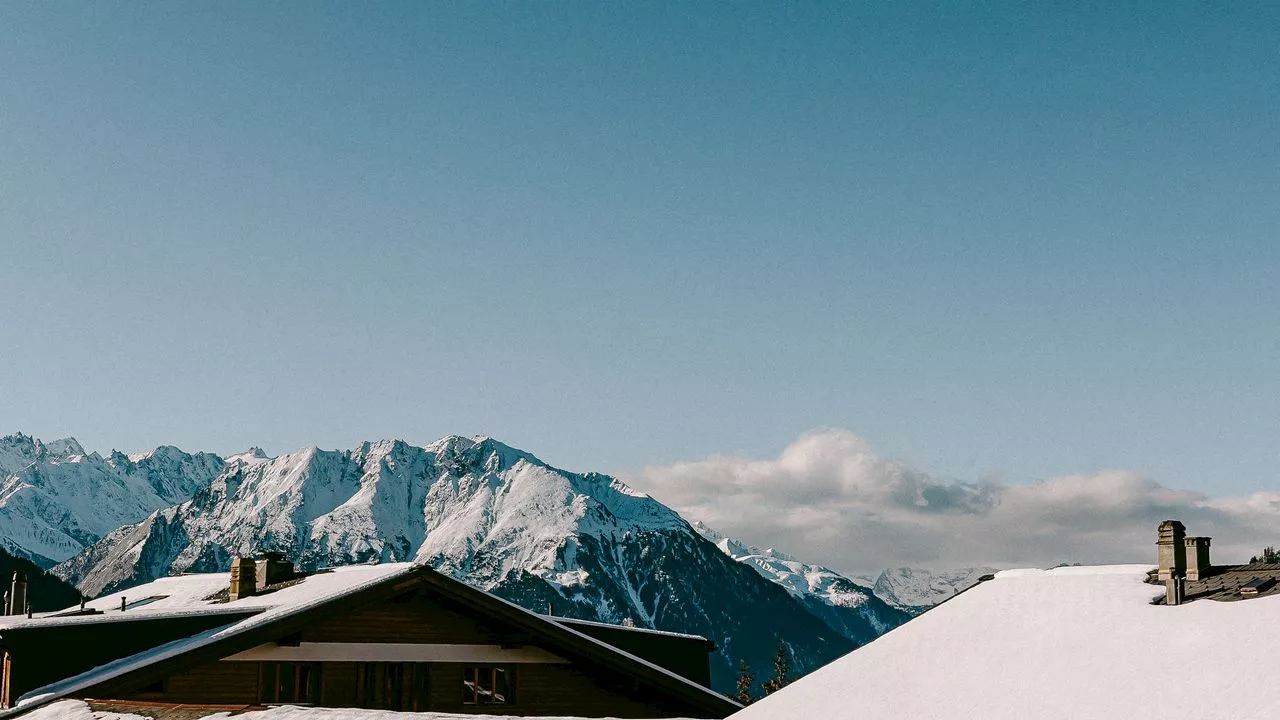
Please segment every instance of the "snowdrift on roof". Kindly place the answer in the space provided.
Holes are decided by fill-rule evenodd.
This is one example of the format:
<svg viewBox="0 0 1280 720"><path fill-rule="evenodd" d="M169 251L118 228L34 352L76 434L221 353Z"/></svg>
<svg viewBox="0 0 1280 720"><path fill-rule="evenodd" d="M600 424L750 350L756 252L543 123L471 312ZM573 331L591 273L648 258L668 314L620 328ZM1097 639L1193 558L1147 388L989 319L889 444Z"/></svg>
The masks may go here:
<svg viewBox="0 0 1280 720"><path fill-rule="evenodd" d="M1280 595L1239 602L1200 601L1172 607L1149 604L1163 589L1144 583L1148 565L1005 571L782 690L732 716L736 720L762 720L874 718L1021 720L1106 720L1158 717L1168 720L1242 720L1269 717L1280 700L1270 649L1280 642Z"/></svg>

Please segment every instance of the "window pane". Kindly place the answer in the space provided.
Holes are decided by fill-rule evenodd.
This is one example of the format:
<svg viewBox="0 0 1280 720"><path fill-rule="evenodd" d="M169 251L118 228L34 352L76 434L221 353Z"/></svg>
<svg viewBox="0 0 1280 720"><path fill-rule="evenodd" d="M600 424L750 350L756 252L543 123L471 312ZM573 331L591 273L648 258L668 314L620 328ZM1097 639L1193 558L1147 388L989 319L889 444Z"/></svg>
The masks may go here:
<svg viewBox="0 0 1280 720"><path fill-rule="evenodd" d="M414 666L414 693L412 706L409 709L413 711L422 712L429 710L428 701L428 678L429 666L425 663L416 663Z"/></svg>
<svg viewBox="0 0 1280 720"><path fill-rule="evenodd" d="M294 702L296 697L295 694L295 675L296 669L294 663L280 663L278 671L278 680L277 701L283 703Z"/></svg>
<svg viewBox="0 0 1280 720"><path fill-rule="evenodd" d="M496 704L504 704L508 702L509 695L508 690L509 684L507 671L503 668L494 668L494 679L492 691L492 702Z"/></svg>
<svg viewBox="0 0 1280 720"><path fill-rule="evenodd" d="M277 696L277 667L276 663L266 662L261 665L262 678L260 688L260 701L266 703L276 702Z"/></svg>
<svg viewBox="0 0 1280 720"><path fill-rule="evenodd" d="M313 668L307 664L298 665L296 699L297 701L306 703L313 702L311 693L314 680Z"/></svg>
<svg viewBox="0 0 1280 720"><path fill-rule="evenodd" d="M479 668L469 668L464 670L463 693L463 700L464 704L474 704L478 703L479 691L477 683Z"/></svg>
<svg viewBox="0 0 1280 720"><path fill-rule="evenodd" d="M373 708L374 668L374 663L360 663L357 667L357 706L365 708Z"/></svg>

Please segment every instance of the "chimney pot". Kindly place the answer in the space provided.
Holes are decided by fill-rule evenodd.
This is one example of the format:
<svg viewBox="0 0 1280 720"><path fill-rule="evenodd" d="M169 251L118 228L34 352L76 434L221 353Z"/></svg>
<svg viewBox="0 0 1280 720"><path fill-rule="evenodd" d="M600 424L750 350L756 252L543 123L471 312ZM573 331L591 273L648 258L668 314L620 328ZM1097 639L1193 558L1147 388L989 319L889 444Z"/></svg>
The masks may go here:
<svg viewBox="0 0 1280 720"><path fill-rule="evenodd" d="M255 586L256 592L261 592L271 585L289 580L297 576L292 562L288 560L285 553L274 551L259 552L256 562L256 582Z"/></svg>
<svg viewBox="0 0 1280 720"><path fill-rule="evenodd" d="M238 556L232 559L230 575L229 599L233 601L254 595L257 589L256 576L256 564L253 559Z"/></svg>
<svg viewBox="0 0 1280 720"><path fill-rule="evenodd" d="M24 613L27 603L26 596L27 584L25 574L21 571L15 571L12 578L12 583L6 613L12 615L18 615Z"/></svg>
<svg viewBox="0 0 1280 720"><path fill-rule="evenodd" d="M1210 561L1210 537L1187 537L1184 539L1186 564L1186 578L1190 581L1197 581L1208 574L1211 566Z"/></svg>
<svg viewBox="0 0 1280 720"><path fill-rule="evenodd" d="M1157 545L1158 553L1158 579L1163 582L1168 580L1172 577L1184 577L1186 569L1185 527L1181 522L1174 520L1166 520L1159 525Z"/></svg>

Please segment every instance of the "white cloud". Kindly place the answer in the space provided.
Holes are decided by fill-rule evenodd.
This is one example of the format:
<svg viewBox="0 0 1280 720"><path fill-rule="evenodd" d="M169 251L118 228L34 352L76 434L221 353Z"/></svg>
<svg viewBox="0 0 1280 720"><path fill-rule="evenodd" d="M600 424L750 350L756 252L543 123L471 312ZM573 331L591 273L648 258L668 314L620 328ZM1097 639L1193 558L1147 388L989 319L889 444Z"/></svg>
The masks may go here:
<svg viewBox="0 0 1280 720"><path fill-rule="evenodd" d="M1222 562L1243 561L1265 544L1280 542L1280 493L1259 493L1243 498L1211 499L1200 493L1170 489L1136 472L1117 470L1059 477L1031 484L943 481L901 463L880 459L865 441L849 431L836 429L807 432L771 460L719 457L645 469L630 481L693 520L701 520L719 531L757 545L774 546L806 560L854 573L899 565L943 567L982 564L998 566L1044 566L1065 562L1154 562L1156 525L1166 518L1182 519L1191 534L1213 536L1213 558Z"/></svg>

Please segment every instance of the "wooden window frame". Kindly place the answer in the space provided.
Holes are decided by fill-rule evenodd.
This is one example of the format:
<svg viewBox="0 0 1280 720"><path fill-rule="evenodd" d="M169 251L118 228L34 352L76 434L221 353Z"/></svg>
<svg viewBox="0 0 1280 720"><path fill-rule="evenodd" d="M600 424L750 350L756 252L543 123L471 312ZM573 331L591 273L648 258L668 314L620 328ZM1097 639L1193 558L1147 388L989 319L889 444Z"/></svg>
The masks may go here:
<svg viewBox="0 0 1280 720"><path fill-rule="evenodd" d="M320 706L323 690L323 662L266 661L259 663L259 679L258 702L262 704L284 704ZM281 671L287 668L293 673L291 698L281 699L280 682ZM304 684L306 688L306 700L302 699L299 689ZM301 683L305 676L307 683Z"/></svg>
<svg viewBox="0 0 1280 720"><path fill-rule="evenodd" d="M12 655L7 651L0 651L2 658L0 661L0 709L7 709L11 707L10 688L10 684L12 669Z"/></svg>
<svg viewBox="0 0 1280 720"><path fill-rule="evenodd" d="M430 663L409 661L361 661L356 664L356 690L355 705L360 708L404 712L425 712L430 710Z"/></svg>
<svg viewBox="0 0 1280 720"><path fill-rule="evenodd" d="M463 705L469 707L511 707L517 704L517 673L514 665L481 665L464 667L463 672ZM504 673L506 680L505 693L501 702L496 702L492 699L497 691L497 674L500 670ZM482 700L486 696L481 693L483 673L488 673L489 687L488 701ZM471 698L467 700L466 691L470 684Z"/></svg>

